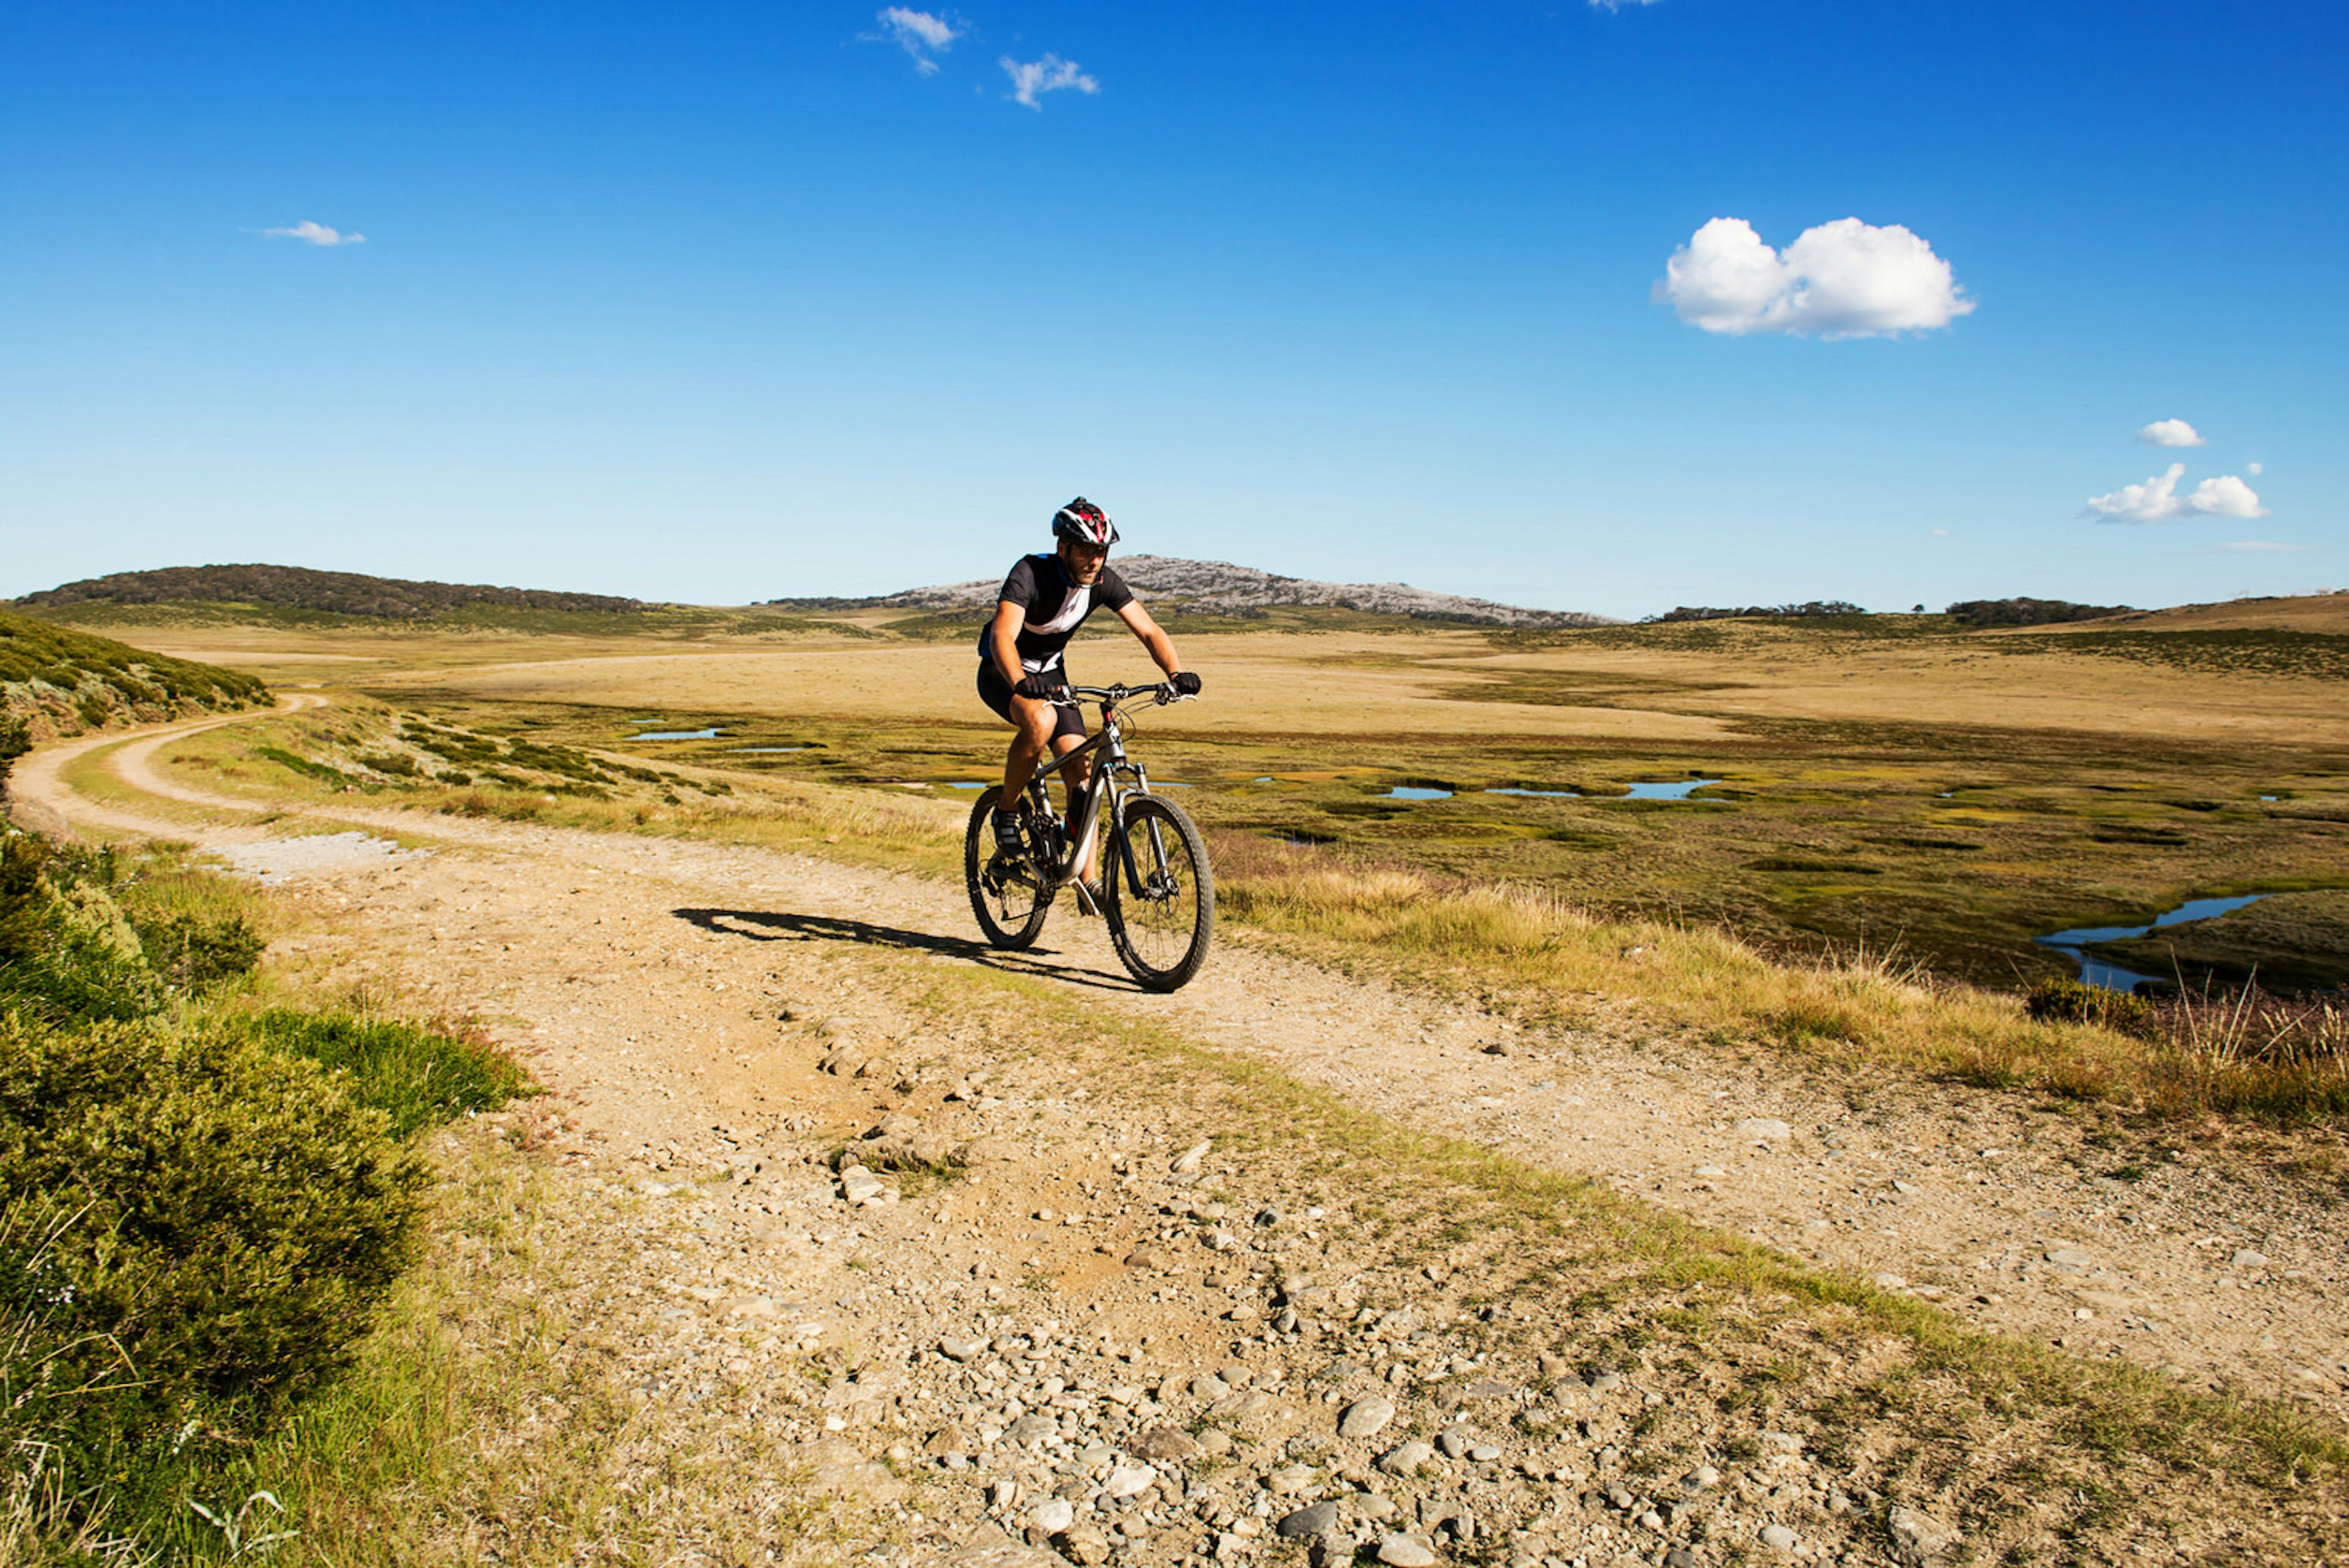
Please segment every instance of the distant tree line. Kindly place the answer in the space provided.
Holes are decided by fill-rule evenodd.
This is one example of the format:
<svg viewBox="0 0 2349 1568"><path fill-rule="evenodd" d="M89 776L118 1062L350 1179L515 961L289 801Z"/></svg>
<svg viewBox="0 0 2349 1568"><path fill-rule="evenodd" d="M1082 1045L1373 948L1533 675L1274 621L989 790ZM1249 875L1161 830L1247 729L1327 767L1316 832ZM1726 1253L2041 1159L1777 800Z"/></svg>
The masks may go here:
<svg viewBox="0 0 2349 1568"><path fill-rule="evenodd" d="M1656 622L1694 621L1730 618L1782 618L1859 616L1868 613L1858 605L1838 600L1746 607L1681 607L1648 619Z"/></svg>
<svg viewBox="0 0 2349 1568"><path fill-rule="evenodd" d="M2132 606L2093 606L2059 600L2015 597L2007 599L1962 601L1950 605L1946 612L1962 625L1974 627L2044 625L2085 620L2130 612Z"/></svg>
<svg viewBox="0 0 2349 1568"><path fill-rule="evenodd" d="M18 607L58 606L82 602L132 604L193 602L272 605L308 610L398 619L421 619L469 606L619 613L642 609L642 602L635 598L498 587L394 579L298 567L250 564L177 567L117 574L69 583L16 600Z"/></svg>

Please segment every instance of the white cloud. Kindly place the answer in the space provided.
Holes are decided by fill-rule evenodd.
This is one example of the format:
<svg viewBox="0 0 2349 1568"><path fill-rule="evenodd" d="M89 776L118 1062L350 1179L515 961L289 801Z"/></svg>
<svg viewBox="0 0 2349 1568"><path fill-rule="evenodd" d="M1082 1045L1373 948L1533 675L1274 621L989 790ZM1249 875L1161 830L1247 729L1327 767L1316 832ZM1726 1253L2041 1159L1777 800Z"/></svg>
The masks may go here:
<svg viewBox="0 0 2349 1568"><path fill-rule="evenodd" d="M958 28L945 16L894 5L877 14L884 32L864 36L868 40L893 43L905 50L922 76L936 75L941 67L936 57L947 51L956 38L963 36L968 29Z"/></svg>
<svg viewBox="0 0 2349 1568"><path fill-rule="evenodd" d="M1711 332L1733 335L1774 332L1836 338L1891 335L1941 327L1976 307L1954 280L1952 270L1922 238L1900 224L1875 226L1849 217L1805 230L1782 254L1764 243L1751 224L1740 218L1714 218L1668 260L1666 275L1651 291L1653 300L1672 305L1682 320Z"/></svg>
<svg viewBox="0 0 2349 1568"><path fill-rule="evenodd" d="M1099 92L1099 84L1095 78L1082 72L1078 65L1048 52L1035 62L1020 63L1007 56L1001 57L999 63L1012 80L1015 100L1032 109L1040 109L1040 94L1071 88L1089 95Z"/></svg>
<svg viewBox="0 0 2349 1568"><path fill-rule="evenodd" d="M1656 0L1588 0L1590 6L1596 9L1604 9L1610 12L1619 11L1626 5L1642 6L1656 3Z"/></svg>
<svg viewBox="0 0 2349 1568"><path fill-rule="evenodd" d="M317 246L335 246L365 243L365 235L355 232L347 234L312 221L305 220L291 226L264 229L259 232L266 236L293 238Z"/></svg>
<svg viewBox="0 0 2349 1568"><path fill-rule="evenodd" d="M2184 497L2175 493L2185 472L2184 463L2172 463L2163 473L2104 495L2091 498L2081 515L2104 523L2153 524L2189 515L2250 519L2271 514L2243 479L2230 474L2204 479Z"/></svg>
<svg viewBox="0 0 2349 1568"><path fill-rule="evenodd" d="M2233 552L2270 553L2278 552L2298 552L2305 550L2307 546L2283 542L2262 540L2239 540L2221 543L2217 548Z"/></svg>
<svg viewBox="0 0 2349 1568"><path fill-rule="evenodd" d="M2198 514L2241 519L2262 517L2270 514L2268 510L2261 505L2258 496L2240 477L2223 475L2202 480L2187 500L2188 506Z"/></svg>
<svg viewBox="0 0 2349 1568"><path fill-rule="evenodd" d="M2246 472L2251 476L2256 477L2261 475L2264 470L2264 464L2256 461L2246 465Z"/></svg>
<svg viewBox="0 0 2349 1568"><path fill-rule="evenodd" d="M2193 448L2206 445L2204 438L2186 421L2173 418L2155 421L2145 426L2137 432L2136 441L2147 445L2168 448Z"/></svg>

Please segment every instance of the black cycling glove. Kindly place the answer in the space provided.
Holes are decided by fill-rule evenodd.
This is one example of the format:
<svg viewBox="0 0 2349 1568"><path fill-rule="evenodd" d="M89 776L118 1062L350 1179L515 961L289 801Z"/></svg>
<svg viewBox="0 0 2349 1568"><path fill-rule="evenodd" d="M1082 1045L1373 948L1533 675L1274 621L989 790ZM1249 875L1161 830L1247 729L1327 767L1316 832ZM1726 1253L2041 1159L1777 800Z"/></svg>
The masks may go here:
<svg viewBox="0 0 2349 1568"><path fill-rule="evenodd" d="M1201 678L1197 673L1186 670L1175 674L1171 678L1172 683L1178 693L1185 696L1195 696L1199 693L1202 684Z"/></svg>
<svg viewBox="0 0 2349 1568"><path fill-rule="evenodd" d="M1065 696L1066 689L1063 683L1050 676L1040 674L1030 674L1023 676L1013 689L1017 695L1034 700L1051 700Z"/></svg>

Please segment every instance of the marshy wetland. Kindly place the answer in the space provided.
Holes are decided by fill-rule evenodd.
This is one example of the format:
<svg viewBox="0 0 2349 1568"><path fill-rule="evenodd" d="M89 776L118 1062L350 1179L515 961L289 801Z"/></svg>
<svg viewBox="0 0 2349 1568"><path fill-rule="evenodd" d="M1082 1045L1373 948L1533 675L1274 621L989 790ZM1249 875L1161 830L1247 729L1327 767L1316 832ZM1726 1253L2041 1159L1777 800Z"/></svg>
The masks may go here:
<svg viewBox="0 0 2349 1568"><path fill-rule="evenodd" d="M1537 888L1597 912L1721 926L1771 951L1894 950L1940 976L2007 990L2075 972L2071 956L2033 940L2068 928L2137 927L2189 899L2282 894L2221 918L2096 949L2099 959L2140 973L2329 988L2349 981L2349 597L2192 608L2057 630L1964 631L1940 616L1877 616L1805 622L1735 621L1516 633L1399 622L1235 630L1230 621L1178 622L1186 658L1209 681L1205 701L1135 712L1136 751L1226 840L1361 866L1407 867L1445 882ZM944 796L996 771L1004 731L969 695L968 626L935 615L901 624L873 616L733 638L384 633L175 627L174 649L311 674L422 723L603 754L721 781L730 774ZM1141 678L1148 665L1122 635L1078 643L1071 661L1081 679ZM369 786L414 786L462 765L425 747L417 776L369 775Z"/></svg>

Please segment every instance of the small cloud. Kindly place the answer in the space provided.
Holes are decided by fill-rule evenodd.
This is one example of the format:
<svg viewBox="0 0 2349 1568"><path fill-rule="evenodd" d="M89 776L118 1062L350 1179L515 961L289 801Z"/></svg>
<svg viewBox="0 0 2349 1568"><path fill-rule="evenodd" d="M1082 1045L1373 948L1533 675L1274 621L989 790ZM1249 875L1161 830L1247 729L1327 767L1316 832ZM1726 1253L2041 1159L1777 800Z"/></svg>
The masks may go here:
<svg viewBox="0 0 2349 1568"><path fill-rule="evenodd" d="M1930 537L1946 537L1950 535L1950 530L1942 528L1930 529Z"/></svg>
<svg viewBox="0 0 2349 1568"><path fill-rule="evenodd" d="M311 221L305 220L287 227L266 228L258 232L266 236L292 238L314 245L328 247L365 243L365 235L355 232L346 234Z"/></svg>
<svg viewBox="0 0 2349 1568"><path fill-rule="evenodd" d="M1657 0L1588 0L1591 8L1606 10L1611 12L1619 11L1626 5L1642 6L1657 3Z"/></svg>
<svg viewBox="0 0 2349 1568"><path fill-rule="evenodd" d="M2264 471L2264 464L2256 461L2246 465L2246 472L2250 475L2255 477L2261 475Z"/></svg>
<svg viewBox="0 0 2349 1568"><path fill-rule="evenodd" d="M2206 445L2205 440L2188 421L2175 418L2153 421L2137 431L2136 440L2143 444L2166 448L2193 448Z"/></svg>
<svg viewBox="0 0 2349 1568"><path fill-rule="evenodd" d="M1739 336L1765 331L1839 339L1940 328L1977 307L1955 282L1951 267L1920 237L1902 225L1872 226L1854 217L1817 225L1801 234L1782 254L1765 244L1743 218L1713 218L1667 261L1667 276L1652 286L1651 299L1672 305L1682 320L1709 332Z"/></svg>
<svg viewBox="0 0 2349 1568"><path fill-rule="evenodd" d="M2297 552L2306 550L2306 546L2291 543L2262 540L2240 540L2221 543L2218 548L2232 552L2267 553L2271 552Z"/></svg>
<svg viewBox="0 0 2349 1568"><path fill-rule="evenodd" d="M2184 463L2173 463L2161 474L2090 500L2081 516L2101 522L2149 524L2191 514L2248 519L2269 515L2257 495L2242 479L2230 474L2205 479L2183 497L2175 492L2185 472Z"/></svg>
<svg viewBox="0 0 2349 1568"><path fill-rule="evenodd" d="M936 57L947 51L955 39L965 35L967 28L958 28L945 16L901 6L889 6L877 15L883 32L861 36L867 41L893 43L907 53L920 75L936 75L941 67Z"/></svg>
<svg viewBox="0 0 2349 1568"><path fill-rule="evenodd" d="M1099 84L1095 78L1082 72L1078 65L1048 52L1035 62L1020 63L1007 56L1001 57L999 63L1012 80L1015 100L1032 109L1040 109L1040 95L1057 90L1074 89L1089 95L1099 92Z"/></svg>

